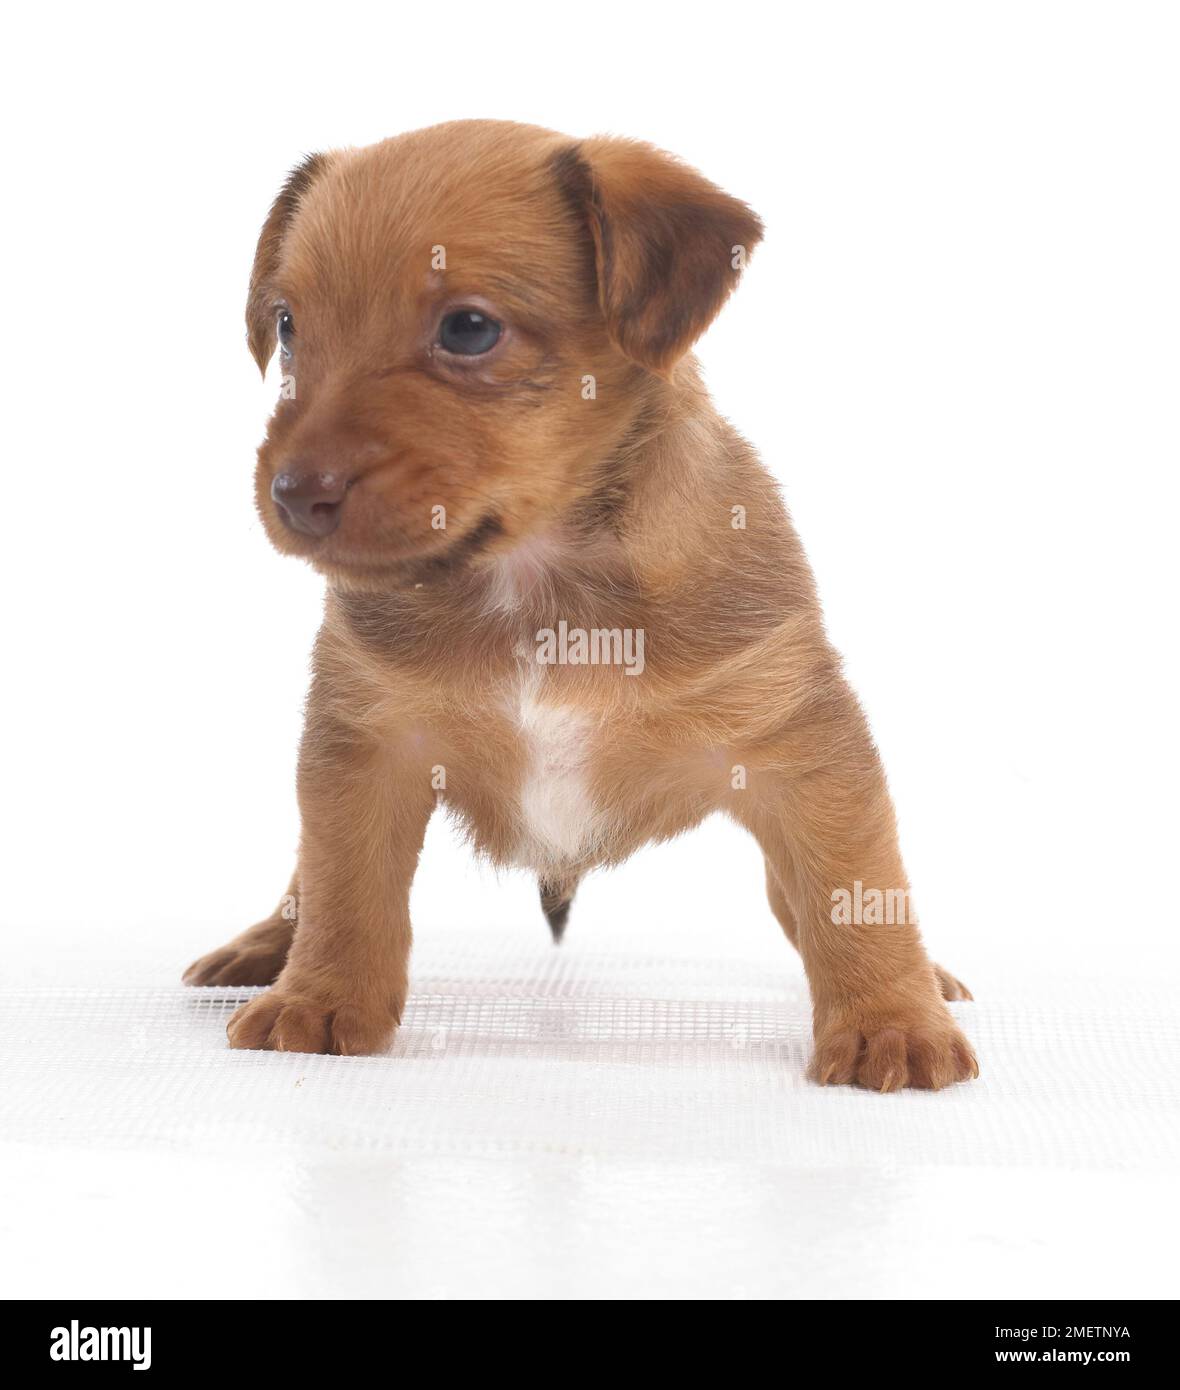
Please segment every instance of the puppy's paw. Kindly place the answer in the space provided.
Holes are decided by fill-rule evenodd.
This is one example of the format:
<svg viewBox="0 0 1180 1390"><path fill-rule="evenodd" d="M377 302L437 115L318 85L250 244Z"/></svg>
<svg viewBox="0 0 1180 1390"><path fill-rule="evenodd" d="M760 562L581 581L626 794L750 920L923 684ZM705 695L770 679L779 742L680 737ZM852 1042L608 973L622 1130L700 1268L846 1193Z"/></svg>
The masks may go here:
<svg viewBox="0 0 1180 1390"><path fill-rule="evenodd" d="M398 1023L397 1014L368 1011L352 1005L332 1007L279 987L246 1003L233 1014L227 1026L228 1043L234 1048L340 1055L367 1055L383 1051L390 1041Z"/></svg>
<svg viewBox="0 0 1180 1390"><path fill-rule="evenodd" d="M933 968L943 998L948 1001L973 1001L973 995L968 987L942 967L936 964Z"/></svg>
<svg viewBox="0 0 1180 1390"><path fill-rule="evenodd" d="M235 943L231 943L200 958L187 968L182 978L184 984L192 986L256 986L273 984L284 966L287 950L272 950Z"/></svg>
<svg viewBox="0 0 1180 1390"><path fill-rule="evenodd" d="M818 1084L853 1084L883 1093L908 1087L935 1090L979 1076L978 1064L970 1044L944 1010L875 1010L863 1020L845 1018L817 1026L815 1051L808 1074Z"/></svg>
<svg viewBox="0 0 1180 1390"><path fill-rule="evenodd" d="M269 919L254 926L224 946L200 958L187 968L183 976L183 983L193 986L256 986L273 984L283 968L293 940L294 924L281 918Z"/></svg>

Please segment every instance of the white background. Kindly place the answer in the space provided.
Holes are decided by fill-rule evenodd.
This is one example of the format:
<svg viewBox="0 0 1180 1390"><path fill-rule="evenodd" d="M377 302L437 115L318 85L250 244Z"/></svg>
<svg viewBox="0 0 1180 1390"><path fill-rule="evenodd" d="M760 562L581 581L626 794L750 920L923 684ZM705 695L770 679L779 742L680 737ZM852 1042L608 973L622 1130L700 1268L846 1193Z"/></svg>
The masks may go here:
<svg viewBox="0 0 1180 1390"><path fill-rule="evenodd" d="M275 387L262 385L245 349L242 311L254 240L273 193L301 155L460 116L510 117L571 132L633 134L676 152L762 214L768 238L700 352L714 397L775 471L816 569L830 627L882 747L930 950L979 994L1063 978L1105 985L1177 983L1175 634L1180 274L1178 35L1174 9L1144 4L484 5L42 7L11 21L0 91L5 128L2 304L4 726L2 970L11 985L173 980L190 959L269 911L288 879L297 832L292 769L321 585L309 571L270 552L252 511L251 466ZM760 855L734 829L717 823L588 884L575 910L570 937L655 915L665 956L689 939L771 941L777 930L762 900ZM419 940L483 917L545 933L527 877L475 871L444 825L434 825L415 896ZM800 970L784 943L782 978Z"/></svg>

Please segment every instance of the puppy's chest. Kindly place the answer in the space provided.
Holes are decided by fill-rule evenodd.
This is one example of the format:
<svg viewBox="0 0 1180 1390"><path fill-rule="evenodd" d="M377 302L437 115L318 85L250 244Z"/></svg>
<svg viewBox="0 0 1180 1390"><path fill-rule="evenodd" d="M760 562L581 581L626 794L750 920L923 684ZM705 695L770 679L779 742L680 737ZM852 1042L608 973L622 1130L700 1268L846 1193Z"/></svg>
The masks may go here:
<svg viewBox="0 0 1180 1390"><path fill-rule="evenodd" d="M591 775L599 721L583 708L561 701L559 692L552 689L543 675L532 672L523 677L507 697L506 704L521 771L516 804L517 835L514 856L517 862L543 872L591 858L601 837L601 819L593 801Z"/></svg>

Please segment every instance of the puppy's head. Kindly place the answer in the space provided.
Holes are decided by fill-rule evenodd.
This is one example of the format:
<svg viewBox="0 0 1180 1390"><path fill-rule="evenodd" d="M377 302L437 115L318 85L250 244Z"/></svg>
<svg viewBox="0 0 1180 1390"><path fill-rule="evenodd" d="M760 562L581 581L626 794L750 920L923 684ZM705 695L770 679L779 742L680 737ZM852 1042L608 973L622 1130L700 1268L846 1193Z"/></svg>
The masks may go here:
<svg viewBox="0 0 1180 1390"><path fill-rule="evenodd" d="M404 135L371 147L311 157L292 173L272 207L258 243L247 308L248 344L262 370L279 347L283 388L257 462L257 505L277 548L304 557L342 586L370 589L400 584L433 568L471 565L554 528L601 485L603 467L659 378L667 378L719 309L762 230L754 214L682 164L643 144L607 138L578 142L537 128L497 122L458 122Z"/></svg>

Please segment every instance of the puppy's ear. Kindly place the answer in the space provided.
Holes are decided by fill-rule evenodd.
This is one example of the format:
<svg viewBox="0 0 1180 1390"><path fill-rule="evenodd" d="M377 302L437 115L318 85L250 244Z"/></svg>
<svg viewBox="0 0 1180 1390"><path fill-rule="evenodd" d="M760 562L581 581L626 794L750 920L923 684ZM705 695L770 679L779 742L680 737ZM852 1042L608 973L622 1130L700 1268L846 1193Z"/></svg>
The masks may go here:
<svg viewBox="0 0 1180 1390"><path fill-rule="evenodd" d="M554 168L565 191L586 218L594 244L599 302L613 341L628 357L665 376L711 322L736 283L747 256L761 238L763 225L752 210L670 155L637 141L599 136L566 148L556 156Z"/></svg>
<svg viewBox="0 0 1180 1390"><path fill-rule="evenodd" d="M257 246L251 275L246 312L248 347L263 376L275 348L276 328L271 281L278 265L283 238L302 197L326 164L326 156L313 153L292 170L273 203L263 226Z"/></svg>

